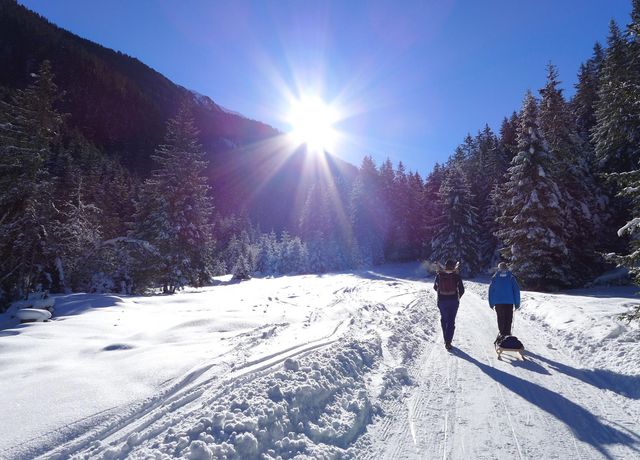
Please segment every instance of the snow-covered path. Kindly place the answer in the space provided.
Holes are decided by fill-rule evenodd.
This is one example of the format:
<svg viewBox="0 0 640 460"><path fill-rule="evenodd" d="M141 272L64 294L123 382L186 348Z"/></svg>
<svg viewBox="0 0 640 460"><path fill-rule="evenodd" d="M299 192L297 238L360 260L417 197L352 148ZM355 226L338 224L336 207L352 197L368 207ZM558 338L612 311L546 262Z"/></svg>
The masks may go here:
<svg viewBox="0 0 640 460"><path fill-rule="evenodd" d="M448 353L438 339L431 345L412 369L416 388L403 400L391 405L387 417L371 429L371 436L378 439L372 451L365 454L367 458L534 459L568 458L585 459L609 458L622 459L640 458L640 413L630 414L605 392L601 381L585 378L571 358L551 345L553 340L536 323L517 316L514 321L514 331L523 341L529 350L525 362L507 356L499 361L490 344L497 331L495 316L479 293L486 289L485 285L467 283L468 288L459 312L453 353Z"/></svg>
<svg viewBox="0 0 640 460"><path fill-rule="evenodd" d="M277 458L498 459L640 459L640 327L621 324L615 317L631 301L626 293L612 289L581 294L524 294L523 310L516 315L514 331L526 344L528 360L497 359L491 345L497 329L494 313L486 306L486 283L468 281L458 317L453 354L443 348L432 283L416 263L354 273L260 279L190 291L170 297L139 297L123 298L77 295L61 299L58 319L50 323L18 326L0 332L0 378L7 389L0 394L6 417L0 420L0 459L122 458L261 459Z"/></svg>

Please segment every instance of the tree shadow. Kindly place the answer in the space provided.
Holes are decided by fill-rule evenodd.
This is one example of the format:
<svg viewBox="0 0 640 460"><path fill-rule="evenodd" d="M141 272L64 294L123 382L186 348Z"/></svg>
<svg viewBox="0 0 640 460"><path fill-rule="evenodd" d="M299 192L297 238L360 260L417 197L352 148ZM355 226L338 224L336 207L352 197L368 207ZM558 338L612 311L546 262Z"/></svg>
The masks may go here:
<svg viewBox="0 0 640 460"><path fill-rule="evenodd" d="M22 332L13 330L11 331L6 331L2 330L4 331L0 331L0 337L16 336L21 334L20 333Z"/></svg>
<svg viewBox="0 0 640 460"><path fill-rule="evenodd" d="M351 273L357 277L364 279L386 281L433 281L433 275L429 274L423 266L417 262L409 263L387 264L365 270L357 270Z"/></svg>
<svg viewBox="0 0 640 460"><path fill-rule="evenodd" d="M563 291L559 291L554 294L559 294L571 296L580 296L596 298L625 298L640 301L638 286L632 285L625 285L621 286L603 286L572 289Z"/></svg>
<svg viewBox="0 0 640 460"><path fill-rule="evenodd" d="M112 307L123 300L120 296L109 294L97 294L75 293L72 294L56 296L54 308L55 312L55 316L72 316L80 314L91 309Z"/></svg>
<svg viewBox="0 0 640 460"><path fill-rule="evenodd" d="M629 430L622 431L605 424L596 416L584 408L564 397L537 384L525 380L480 362L461 350L457 350L456 355L465 360L475 365L486 374L504 387L522 398L553 416L566 425L578 439L594 447L607 459L613 459L606 449L608 445L620 444L627 446L638 453L636 444L640 443L640 435Z"/></svg>
<svg viewBox="0 0 640 460"><path fill-rule="evenodd" d="M608 370L600 369L578 369L552 360L537 354L528 353L533 357L548 364L551 368L571 377L589 384L597 388L611 391L628 398L636 399L640 399L640 375L631 375L619 374Z"/></svg>

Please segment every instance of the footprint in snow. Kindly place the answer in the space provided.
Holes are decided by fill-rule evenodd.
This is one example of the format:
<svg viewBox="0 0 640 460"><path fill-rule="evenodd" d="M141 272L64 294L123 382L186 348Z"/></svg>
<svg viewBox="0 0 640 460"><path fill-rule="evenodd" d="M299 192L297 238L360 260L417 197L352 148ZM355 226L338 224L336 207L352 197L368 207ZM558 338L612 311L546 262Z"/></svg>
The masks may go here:
<svg viewBox="0 0 640 460"><path fill-rule="evenodd" d="M128 344L124 344L119 343L115 344L112 344L107 346L102 349L102 351L110 351L125 350L129 350L135 348L134 346Z"/></svg>

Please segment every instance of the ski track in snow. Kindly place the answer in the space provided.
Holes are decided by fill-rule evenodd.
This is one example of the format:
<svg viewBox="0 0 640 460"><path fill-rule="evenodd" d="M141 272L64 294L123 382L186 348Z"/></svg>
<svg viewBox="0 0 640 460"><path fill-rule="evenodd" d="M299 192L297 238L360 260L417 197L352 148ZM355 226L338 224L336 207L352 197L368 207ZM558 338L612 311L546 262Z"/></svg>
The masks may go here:
<svg viewBox="0 0 640 460"><path fill-rule="evenodd" d="M551 330L517 311L513 332L521 338L527 350L525 362L508 353L498 360L491 344L497 329L495 315L486 304L487 284L465 281L467 290L459 308L453 353L444 349L431 279L421 280L395 267L337 278L327 298L309 310L301 327L316 334L298 334L292 343L289 322L267 324L232 336L234 346L164 383L151 398L95 413L48 433L0 451L0 458L86 459L151 458L278 458L449 459L640 459L640 398L626 397L625 392L579 373L589 363L579 363L573 355L563 352ZM289 285L269 296L289 308L300 308L313 294L303 281L296 287L293 276Z"/></svg>

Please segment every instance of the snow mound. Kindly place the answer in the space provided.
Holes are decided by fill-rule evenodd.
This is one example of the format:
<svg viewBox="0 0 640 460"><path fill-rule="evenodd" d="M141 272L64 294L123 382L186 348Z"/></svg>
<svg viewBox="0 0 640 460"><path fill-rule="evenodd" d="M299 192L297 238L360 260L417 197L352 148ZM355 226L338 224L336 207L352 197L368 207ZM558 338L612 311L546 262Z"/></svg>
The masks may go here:
<svg viewBox="0 0 640 460"><path fill-rule="evenodd" d="M629 286L616 288L593 288L572 292L572 295L560 294L543 294L531 292L525 293L523 313L528 319L538 321L558 341L561 346L590 369L603 369L629 376L637 376L640 359L640 323L623 321L620 317L639 302L633 298L637 288Z"/></svg>
<svg viewBox="0 0 640 460"><path fill-rule="evenodd" d="M101 452L102 445L91 446L80 458L179 458L198 459L226 458L230 459L307 458L350 458L349 447L364 431L376 409L368 397L363 378L381 356L379 342L354 340L346 344L301 357L287 359L279 369L265 375L255 374L243 378L246 382L230 382L203 403L202 407L184 416L173 414L159 423L170 428L163 432L152 427L129 438L119 446L113 446Z"/></svg>

